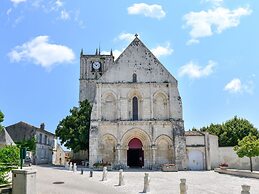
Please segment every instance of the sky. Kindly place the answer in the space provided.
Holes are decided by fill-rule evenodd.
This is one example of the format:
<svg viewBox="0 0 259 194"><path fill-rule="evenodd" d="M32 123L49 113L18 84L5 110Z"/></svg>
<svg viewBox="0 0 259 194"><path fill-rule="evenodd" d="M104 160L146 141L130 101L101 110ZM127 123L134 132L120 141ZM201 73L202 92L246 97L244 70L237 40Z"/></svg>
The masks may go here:
<svg viewBox="0 0 259 194"><path fill-rule="evenodd" d="M82 48L85 54L94 54L96 49L100 47L103 54L108 53L112 48L115 58L126 48L136 33L145 44L178 81L178 85L183 104L183 118L185 122L185 129L198 128L214 123L221 123L236 116L248 119L255 127L259 128L259 93L258 89L259 79L259 27L258 23L259 13L259 1L249 0L151 0L147 1L125 0L94 1L72 0L0 0L0 110L6 115L3 125L7 126L22 121L38 127L44 121L47 130L54 132L60 120L69 114L69 109L78 105L79 95L79 66L80 52Z"/></svg>

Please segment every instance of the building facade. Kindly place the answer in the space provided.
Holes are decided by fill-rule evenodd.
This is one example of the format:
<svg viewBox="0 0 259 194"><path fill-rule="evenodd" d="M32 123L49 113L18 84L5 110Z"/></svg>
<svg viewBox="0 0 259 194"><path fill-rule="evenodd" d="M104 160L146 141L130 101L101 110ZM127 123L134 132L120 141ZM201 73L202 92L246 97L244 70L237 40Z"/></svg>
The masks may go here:
<svg viewBox="0 0 259 194"><path fill-rule="evenodd" d="M111 50L111 55L101 55L99 50L95 55L86 55L81 51L80 64L80 101L87 99L93 104L91 120L89 151L89 162L90 166L98 162L110 163L115 166L140 167L155 167L167 163L175 163L179 169L187 169L187 165L186 140L184 134L184 122L182 116L182 103L177 81L159 61L137 36L115 61Z"/></svg>
<svg viewBox="0 0 259 194"><path fill-rule="evenodd" d="M36 148L35 152L32 156L33 163L36 164L43 164L52 163L52 156L53 152L55 135L45 130L45 126L43 122L40 126L41 127L36 127L21 121L15 124L6 127L6 129L13 140L15 142L22 142L20 141L28 140L34 137L36 140Z"/></svg>

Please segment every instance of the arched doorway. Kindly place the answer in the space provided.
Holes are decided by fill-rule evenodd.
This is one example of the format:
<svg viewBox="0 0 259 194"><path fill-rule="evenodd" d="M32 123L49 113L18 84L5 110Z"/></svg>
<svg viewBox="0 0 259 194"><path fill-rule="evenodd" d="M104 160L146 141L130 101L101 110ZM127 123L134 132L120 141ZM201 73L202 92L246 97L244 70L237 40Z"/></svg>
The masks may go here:
<svg viewBox="0 0 259 194"><path fill-rule="evenodd" d="M129 149L127 151L127 165L130 167L142 167L144 164L144 152L142 148L143 146L141 141L137 138L132 138L134 139L131 139L128 145Z"/></svg>

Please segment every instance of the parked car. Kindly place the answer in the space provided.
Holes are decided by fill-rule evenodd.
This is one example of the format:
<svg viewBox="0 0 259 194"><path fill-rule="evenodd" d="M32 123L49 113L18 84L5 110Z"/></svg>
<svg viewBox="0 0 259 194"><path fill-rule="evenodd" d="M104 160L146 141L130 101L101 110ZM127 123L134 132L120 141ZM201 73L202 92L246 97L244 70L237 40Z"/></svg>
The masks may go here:
<svg viewBox="0 0 259 194"><path fill-rule="evenodd" d="M27 157L24 159L24 166L31 166L32 164L32 160L29 156L25 156Z"/></svg>

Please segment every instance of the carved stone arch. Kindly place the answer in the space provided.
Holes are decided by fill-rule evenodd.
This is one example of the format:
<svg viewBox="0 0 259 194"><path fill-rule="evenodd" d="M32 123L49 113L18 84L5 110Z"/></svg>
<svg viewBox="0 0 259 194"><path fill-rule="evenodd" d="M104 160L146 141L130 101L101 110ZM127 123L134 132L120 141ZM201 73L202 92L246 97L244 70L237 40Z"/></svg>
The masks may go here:
<svg viewBox="0 0 259 194"><path fill-rule="evenodd" d="M102 95L102 99L104 99L109 95L113 95L116 100L117 100L117 94L112 90L107 90L109 91L105 91Z"/></svg>
<svg viewBox="0 0 259 194"><path fill-rule="evenodd" d="M123 134L123 135L121 139L122 147L121 157L125 159L125 163L129 164L130 156L128 153L130 150L128 144L129 146L129 142L133 139L137 139L140 140L143 147L142 148L142 154L141 158L142 163L141 166L147 167L152 164L150 163L151 159L151 138L148 133L141 129L137 128L133 128L128 130ZM144 161L143 159L144 157Z"/></svg>
<svg viewBox="0 0 259 194"><path fill-rule="evenodd" d="M155 99L157 95L162 95L168 102L169 99L168 94L162 90L160 90L156 91L153 95L153 99Z"/></svg>
<svg viewBox="0 0 259 194"><path fill-rule="evenodd" d="M103 135L102 138L111 138L115 140L115 141L117 145L118 140L117 139L113 134L107 133Z"/></svg>
<svg viewBox="0 0 259 194"><path fill-rule="evenodd" d="M102 95L102 102L101 106L102 114L102 120L110 120L108 121L116 120L117 118L117 98L116 94L112 91L107 91L109 92L104 93L104 95Z"/></svg>
<svg viewBox="0 0 259 194"><path fill-rule="evenodd" d="M173 141L169 136L165 135L161 135L157 137L155 141L155 144L157 148L156 153L156 164L161 164L172 163L174 160L173 152L174 154L173 145Z"/></svg>
<svg viewBox="0 0 259 194"><path fill-rule="evenodd" d="M136 138L137 138L142 142L143 146L144 149L150 147L151 143L151 138L148 133L141 129L137 128L132 128L128 130L127 130L123 135L121 139L122 144L124 148L127 148L128 144L129 143L131 139Z"/></svg>
<svg viewBox="0 0 259 194"><path fill-rule="evenodd" d="M173 140L170 136L163 134L159 135L155 140L155 144L158 145L156 144L160 141L158 140L165 139L167 142L168 140L169 145L172 146L173 146Z"/></svg>
<svg viewBox="0 0 259 194"><path fill-rule="evenodd" d="M154 118L159 120L164 119L168 119L169 117L169 100L168 95L164 92L159 90L155 94L154 92L153 99L153 108Z"/></svg>
<svg viewBox="0 0 259 194"><path fill-rule="evenodd" d="M128 93L128 99L132 99L135 95L139 100L143 100L143 93L137 89L131 89Z"/></svg>
<svg viewBox="0 0 259 194"><path fill-rule="evenodd" d="M128 94L128 107L127 105L128 111L128 118L131 120L140 120L142 119L143 107L143 95L139 90L133 89ZM133 116L134 110L133 111L134 105L134 104L136 105L137 104L137 109L137 113L135 108L135 116ZM136 99L137 101L137 102L136 104ZM136 114L138 115L136 117Z"/></svg>
<svg viewBox="0 0 259 194"><path fill-rule="evenodd" d="M116 151L117 140L115 136L107 133L108 134L104 134L101 138L100 146L100 150L103 162L112 164L115 163Z"/></svg>

